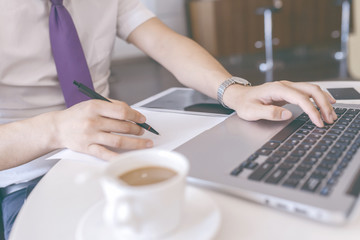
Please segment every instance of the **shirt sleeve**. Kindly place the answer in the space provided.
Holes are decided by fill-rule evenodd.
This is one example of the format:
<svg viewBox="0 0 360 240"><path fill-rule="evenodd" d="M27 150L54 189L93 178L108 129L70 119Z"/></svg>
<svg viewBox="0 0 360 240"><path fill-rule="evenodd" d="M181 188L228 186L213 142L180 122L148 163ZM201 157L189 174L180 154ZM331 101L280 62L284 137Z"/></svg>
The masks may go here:
<svg viewBox="0 0 360 240"><path fill-rule="evenodd" d="M149 19L155 17L155 14L148 9L138 0L118 0L118 6L117 29L117 34L121 39L126 40L132 31L137 27Z"/></svg>

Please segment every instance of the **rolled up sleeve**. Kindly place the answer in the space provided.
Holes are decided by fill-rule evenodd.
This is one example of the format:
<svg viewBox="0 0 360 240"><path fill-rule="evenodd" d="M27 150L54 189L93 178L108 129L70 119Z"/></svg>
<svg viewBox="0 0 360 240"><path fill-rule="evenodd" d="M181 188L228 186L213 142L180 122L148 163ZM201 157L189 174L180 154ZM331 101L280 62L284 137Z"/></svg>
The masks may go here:
<svg viewBox="0 0 360 240"><path fill-rule="evenodd" d="M140 25L151 18L155 17L155 14L152 12L138 0L118 0L118 7L117 30L117 34L121 39L126 40L132 31Z"/></svg>

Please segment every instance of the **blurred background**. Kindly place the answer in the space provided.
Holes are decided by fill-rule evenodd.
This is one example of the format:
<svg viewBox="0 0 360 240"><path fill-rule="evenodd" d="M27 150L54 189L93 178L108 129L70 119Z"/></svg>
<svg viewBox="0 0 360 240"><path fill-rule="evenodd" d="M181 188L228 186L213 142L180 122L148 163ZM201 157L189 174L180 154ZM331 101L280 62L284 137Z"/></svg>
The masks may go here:
<svg viewBox="0 0 360 240"><path fill-rule="evenodd" d="M193 39L205 48L224 65L231 74L245 78L256 85L275 80L308 81L360 80L360 0L206 0L141 0L144 4L158 16L164 23L177 32ZM111 98L123 100L131 104L135 103L168 88L182 86L168 71L133 46L121 40L117 40L114 49L113 55L111 83Z"/></svg>

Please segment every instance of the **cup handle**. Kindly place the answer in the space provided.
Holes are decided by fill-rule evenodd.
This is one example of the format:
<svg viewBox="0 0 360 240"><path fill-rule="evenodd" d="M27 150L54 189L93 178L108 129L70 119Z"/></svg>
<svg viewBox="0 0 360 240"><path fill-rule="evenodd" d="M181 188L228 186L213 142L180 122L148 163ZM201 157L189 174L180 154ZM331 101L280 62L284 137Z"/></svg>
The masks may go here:
<svg viewBox="0 0 360 240"><path fill-rule="evenodd" d="M117 228L126 229L132 232L139 232L139 228L137 219L135 214L134 213L134 201L130 198L126 197L123 197L116 200L106 208L105 216L109 223Z"/></svg>

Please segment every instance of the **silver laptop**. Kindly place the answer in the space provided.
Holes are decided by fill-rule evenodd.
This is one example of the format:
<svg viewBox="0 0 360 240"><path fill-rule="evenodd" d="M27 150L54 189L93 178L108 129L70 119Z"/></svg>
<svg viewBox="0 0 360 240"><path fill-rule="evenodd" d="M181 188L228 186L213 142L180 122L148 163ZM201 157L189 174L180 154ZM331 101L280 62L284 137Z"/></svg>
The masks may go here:
<svg viewBox="0 0 360 240"><path fill-rule="evenodd" d="M189 180L193 183L244 198L258 203L322 222L333 224L340 224L346 222L352 217L360 192L360 151L356 151L360 145L360 105L342 105L338 104L334 106L339 117L335 124L327 125L324 129L320 129L313 125L307 116L297 106L291 105L285 106L294 113L293 119L286 122L273 122L267 121L247 122L233 115L223 122L211 129L199 135L175 150L185 155L189 160L191 166Z"/></svg>

